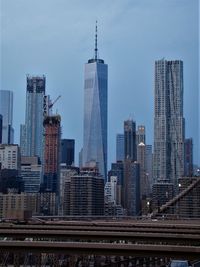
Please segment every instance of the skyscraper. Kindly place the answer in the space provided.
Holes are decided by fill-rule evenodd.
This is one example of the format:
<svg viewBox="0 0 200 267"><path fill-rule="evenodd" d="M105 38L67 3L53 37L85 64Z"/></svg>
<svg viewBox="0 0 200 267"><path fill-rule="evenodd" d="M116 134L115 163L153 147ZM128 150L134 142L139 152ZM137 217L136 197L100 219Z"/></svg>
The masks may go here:
<svg viewBox="0 0 200 267"><path fill-rule="evenodd" d="M3 117L0 113L0 145L2 142L2 137L3 123Z"/></svg>
<svg viewBox="0 0 200 267"><path fill-rule="evenodd" d="M83 137L83 166L87 166L91 161L96 163L100 173L106 180L107 174L107 87L108 71L108 67L103 60L98 57L97 38L97 27L96 25L95 44L95 53L94 58L88 60L88 64L85 64L84 85L84 114Z"/></svg>
<svg viewBox="0 0 200 267"><path fill-rule="evenodd" d="M185 149L184 166L184 175L189 177L193 176L193 139L191 138L187 138L189 139L185 139Z"/></svg>
<svg viewBox="0 0 200 267"><path fill-rule="evenodd" d="M137 145L137 161L140 165L140 195L141 199L144 199L150 195L150 185L149 176L147 172L146 165L146 145L142 142Z"/></svg>
<svg viewBox="0 0 200 267"><path fill-rule="evenodd" d="M75 140L73 139L62 139L61 142L61 163L66 163L67 166L71 166L74 165L74 160L75 144Z"/></svg>
<svg viewBox="0 0 200 267"><path fill-rule="evenodd" d="M25 147L24 151L25 155L23 156L39 156L39 157L42 162L43 156L43 147L44 139L43 134L44 136L43 119L44 119L43 112L43 108L45 92L45 86L46 80L45 76L27 76L27 81L26 102L26 106L25 129ZM24 130L23 127L22 130Z"/></svg>
<svg viewBox="0 0 200 267"><path fill-rule="evenodd" d="M129 216L133 216L140 215L140 164L129 159L124 160L124 177L123 192L123 196L122 198L123 202L123 206L127 211L127 215Z"/></svg>
<svg viewBox="0 0 200 267"><path fill-rule="evenodd" d="M116 161L123 161L124 159L124 134L117 134L116 139Z"/></svg>
<svg viewBox="0 0 200 267"><path fill-rule="evenodd" d="M153 160L152 145L146 145L146 150L145 154L147 155L145 155L146 161L146 175L148 176L148 180L150 185L150 191L152 191L153 179L153 165L152 167Z"/></svg>
<svg viewBox="0 0 200 267"><path fill-rule="evenodd" d="M14 130L12 126L13 120L13 92L11 91L4 90L0 90L0 114L2 115L3 119L2 139L2 143L5 144L13 144L14 142Z"/></svg>
<svg viewBox="0 0 200 267"><path fill-rule="evenodd" d="M178 178L182 176L184 172L184 129L183 106L183 63L181 60L169 61L163 59L155 62L155 75L154 118L154 178L156 183L159 180L173 183L174 185L175 191L177 191Z"/></svg>
<svg viewBox="0 0 200 267"><path fill-rule="evenodd" d="M46 116L44 120L45 136L44 157L44 191L48 191L53 192L59 194L59 165L60 161L59 157L60 149L60 134L61 132L60 127L60 123L61 119L60 115L53 115L51 116Z"/></svg>
<svg viewBox="0 0 200 267"><path fill-rule="evenodd" d="M136 141L137 145L141 143L146 144L146 137L145 130L145 126L141 125L140 124L137 128L136 137Z"/></svg>
<svg viewBox="0 0 200 267"><path fill-rule="evenodd" d="M136 146L136 124L133 120L129 119L129 120L124 121L124 153L125 159L129 159L135 161L137 157Z"/></svg>

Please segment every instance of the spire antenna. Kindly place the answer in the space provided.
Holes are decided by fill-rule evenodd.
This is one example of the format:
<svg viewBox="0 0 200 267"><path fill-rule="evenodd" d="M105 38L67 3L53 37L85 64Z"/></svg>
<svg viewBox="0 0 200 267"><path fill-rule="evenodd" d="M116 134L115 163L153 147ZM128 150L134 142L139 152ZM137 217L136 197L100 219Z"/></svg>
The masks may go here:
<svg viewBox="0 0 200 267"><path fill-rule="evenodd" d="M98 38L97 33L97 19L96 21L95 34L95 59L96 61L98 57L98 53L97 42L97 36Z"/></svg>

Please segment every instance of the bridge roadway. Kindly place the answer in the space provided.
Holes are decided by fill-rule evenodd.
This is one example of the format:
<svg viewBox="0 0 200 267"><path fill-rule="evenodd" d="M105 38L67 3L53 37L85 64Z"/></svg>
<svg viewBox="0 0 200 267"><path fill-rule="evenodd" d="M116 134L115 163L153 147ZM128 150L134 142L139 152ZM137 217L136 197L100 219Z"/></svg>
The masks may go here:
<svg viewBox="0 0 200 267"><path fill-rule="evenodd" d="M200 251L200 247L190 246L179 246L167 245L163 246L157 245L135 244L116 244L102 243L84 242L86 243L78 242L57 242L35 241L30 242L26 241L13 241L15 242L7 241L0 241L1 252L6 251L29 253L37 253L35 252L44 253L54 253L73 255L73 254L78 255L113 255L118 255L140 257L166 257L173 258L171 257L179 258L183 258L192 260L199 259Z"/></svg>
<svg viewBox="0 0 200 267"><path fill-rule="evenodd" d="M85 221L49 221L38 224L32 223L26 224L20 225L22 224L4 223L0 223L0 232L3 230L11 230L9 229L18 230L23 229L23 230L27 229L28 231L35 230L48 230L52 232L60 230L67 231L83 231L88 232L86 231L103 232L117 232L121 233L125 232L136 233L160 233L165 234L163 233L170 234L189 234L200 235L200 220L189 220L181 221L173 220L169 221L161 220L154 221L148 220L134 220L130 221L93 221L89 222Z"/></svg>
<svg viewBox="0 0 200 267"><path fill-rule="evenodd" d="M20 240L28 238L32 238L35 240L43 240L56 241L75 241L80 240L89 241L93 240L94 241L103 241L107 240L109 242L118 241L129 242L127 241L133 242L137 242L159 244L169 244L196 245L196 246L200 245L200 234L172 233L136 232L129 232L101 231L69 230L50 230L42 229L44 230L39 229L35 230L29 229L0 229L0 237L5 238L12 238L16 240Z"/></svg>
<svg viewBox="0 0 200 267"><path fill-rule="evenodd" d="M146 257L179 257L189 259L200 259L200 221L194 221L190 220L184 221L167 221L161 220L157 221L145 220L135 220L130 221L88 221L48 221L41 224L24 224L24 225L9 223L0 223L0 238L4 240L0 242L1 251L21 251L31 252L29 251L56 253L82 254L117 255L126 256L130 255Z"/></svg>

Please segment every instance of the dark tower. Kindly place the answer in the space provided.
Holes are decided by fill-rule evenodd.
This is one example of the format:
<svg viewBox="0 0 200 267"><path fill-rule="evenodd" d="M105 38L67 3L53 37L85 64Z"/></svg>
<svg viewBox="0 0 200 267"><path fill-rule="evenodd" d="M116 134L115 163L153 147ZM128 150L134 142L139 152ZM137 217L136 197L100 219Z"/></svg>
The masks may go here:
<svg viewBox="0 0 200 267"><path fill-rule="evenodd" d="M61 163L66 163L67 166L72 166L74 163L75 141L74 139L62 139L61 142Z"/></svg>
<svg viewBox="0 0 200 267"><path fill-rule="evenodd" d="M129 119L129 120L124 121L124 153L125 159L130 159L128 160L136 161L137 156L136 149L136 123L132 120Z"/></svg>

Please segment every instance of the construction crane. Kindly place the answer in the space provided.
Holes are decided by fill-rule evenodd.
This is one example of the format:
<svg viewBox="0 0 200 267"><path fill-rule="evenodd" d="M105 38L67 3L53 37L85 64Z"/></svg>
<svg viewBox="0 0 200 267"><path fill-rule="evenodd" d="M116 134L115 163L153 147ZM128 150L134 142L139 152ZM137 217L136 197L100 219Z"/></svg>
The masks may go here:
<svg viewBox="0 0 200 267"><path fill-rule="evenodd" d="M53 106L58 100L61 96L60 94L53 102L48 105L48 108L51 110Z"/></svg>
<svg viewBox="0 0 200 267"><path fill-rule="evenodd" d="M49 115L51 115L52 111L52 108L57 101L58 101L61 96L60 94L53 102L50 101L49 96L44 96L43 109L43 114L44 118Z"/></svg>

